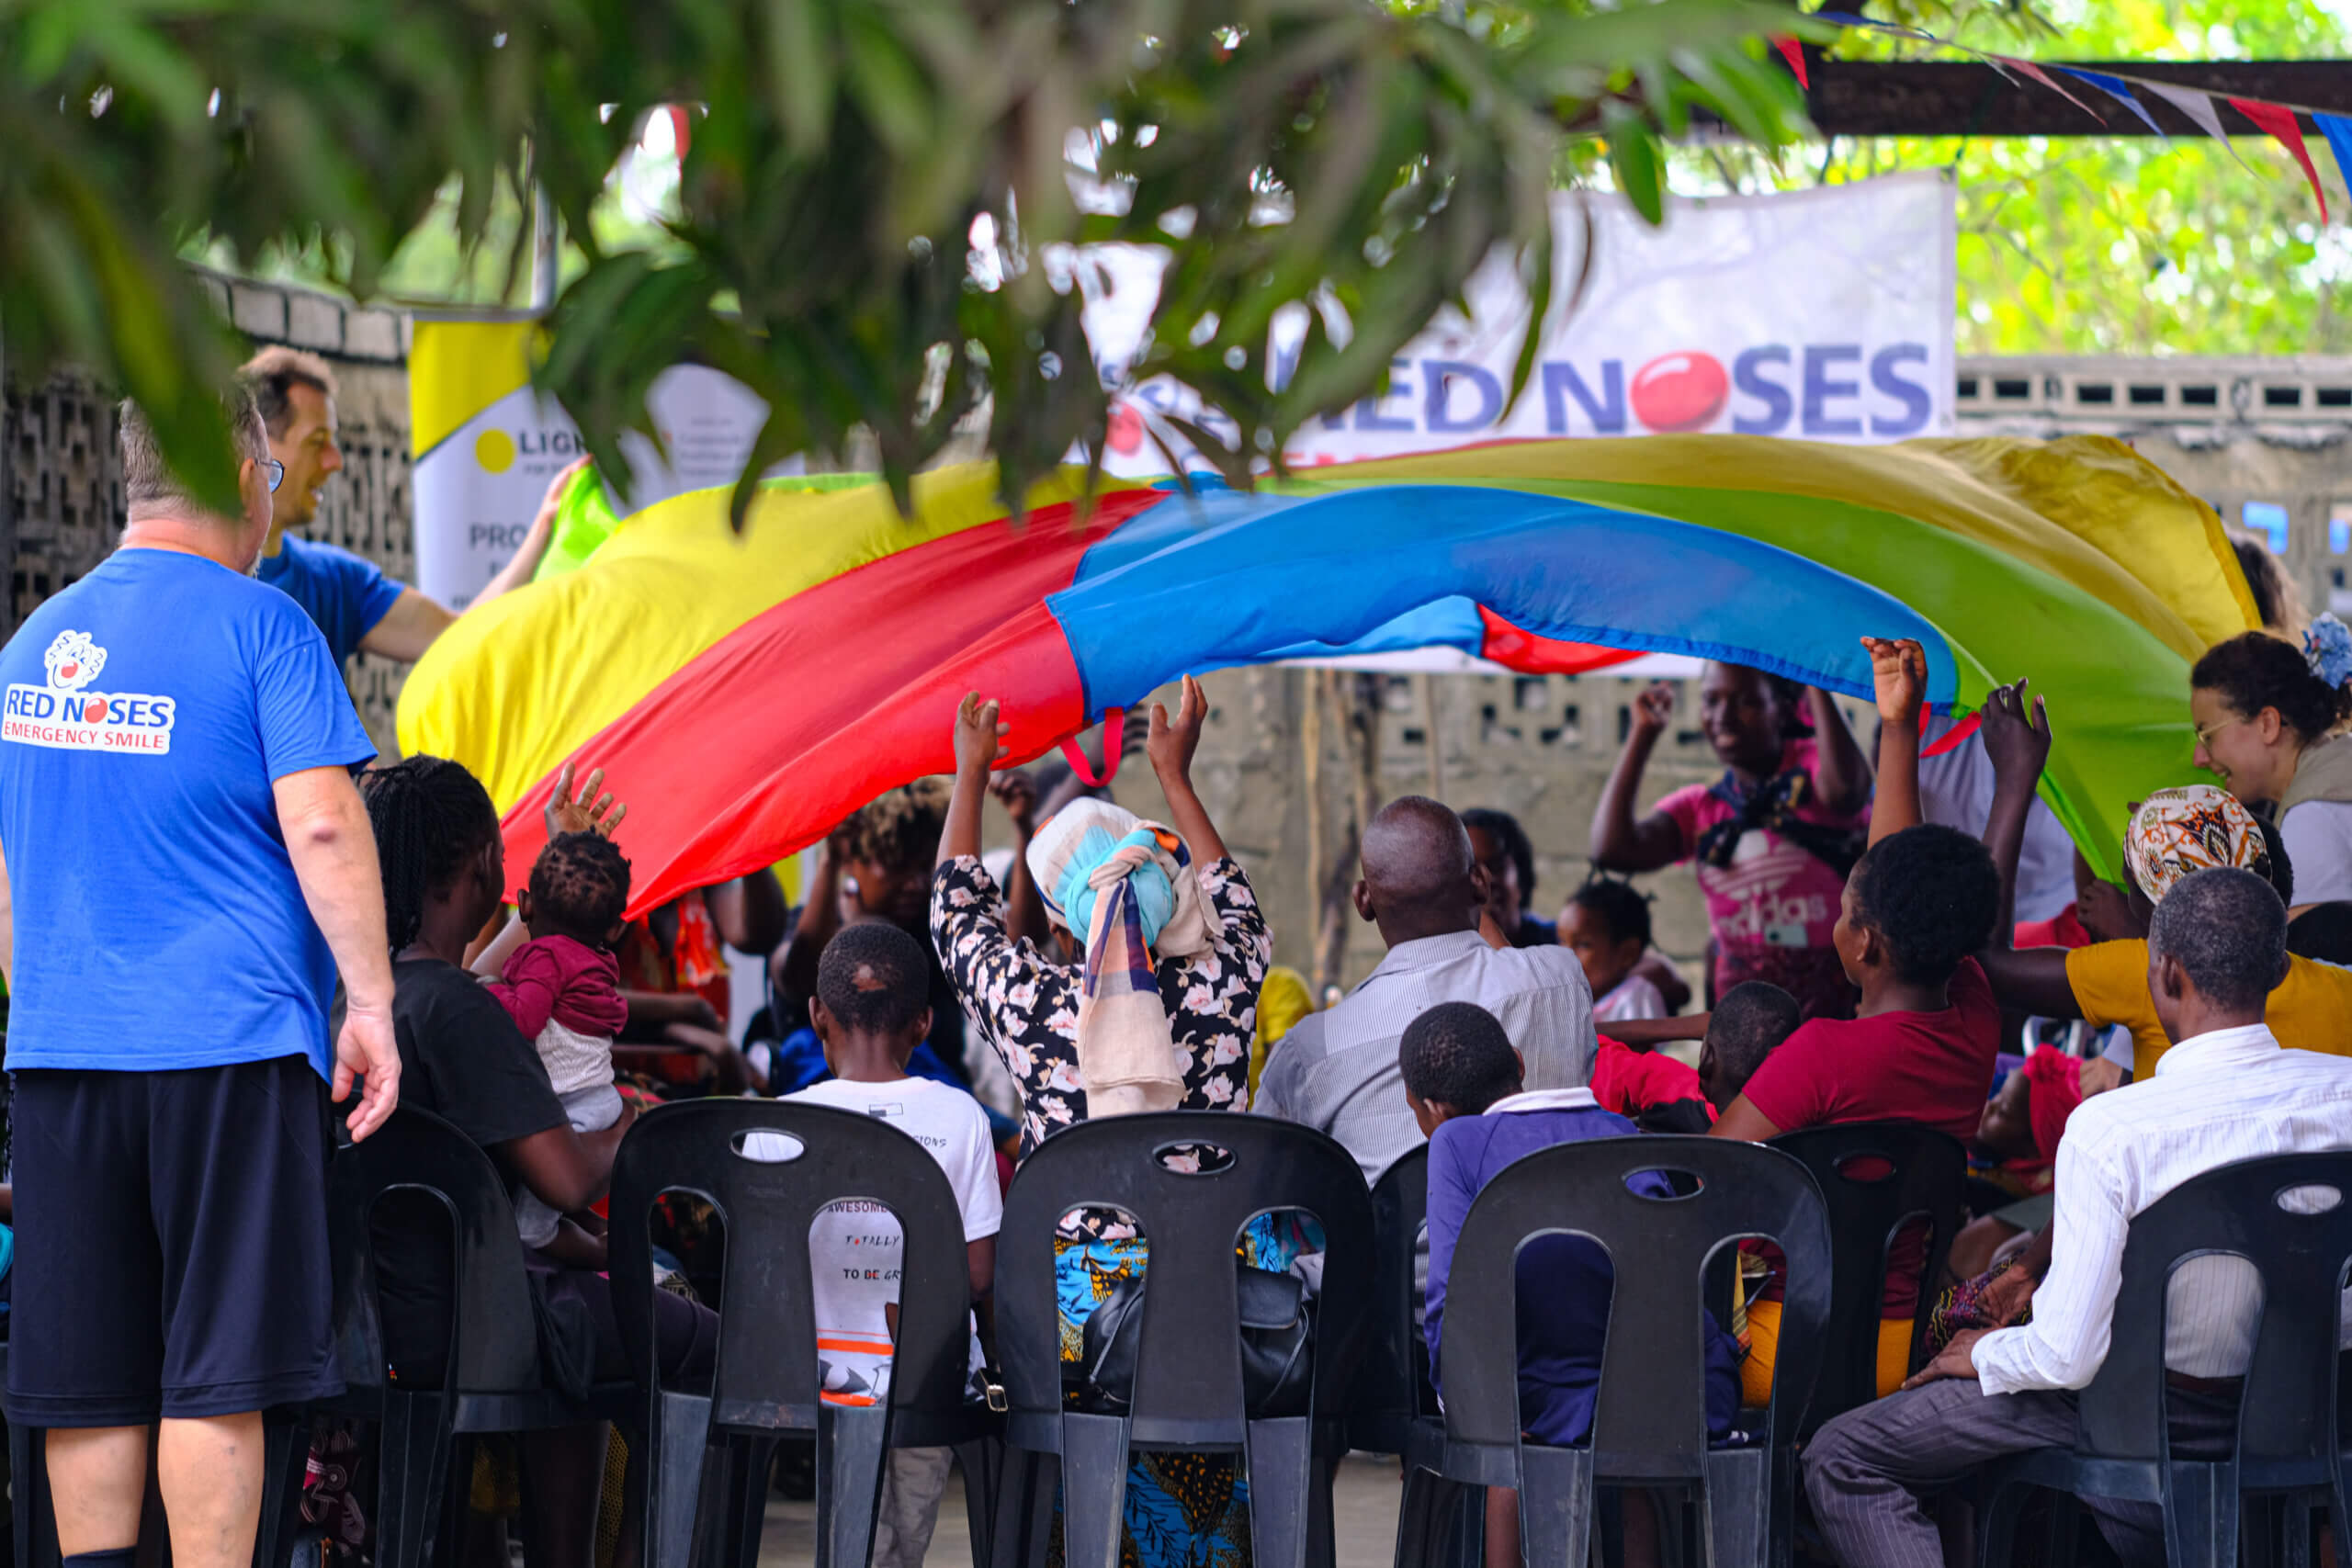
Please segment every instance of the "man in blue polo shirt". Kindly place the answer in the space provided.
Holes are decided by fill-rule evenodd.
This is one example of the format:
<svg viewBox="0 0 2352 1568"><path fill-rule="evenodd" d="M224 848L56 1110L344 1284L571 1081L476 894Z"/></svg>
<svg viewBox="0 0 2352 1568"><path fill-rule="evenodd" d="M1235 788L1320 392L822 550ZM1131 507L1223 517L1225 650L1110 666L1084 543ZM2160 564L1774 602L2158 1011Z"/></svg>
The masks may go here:
<svg viewBox="0 0 2352 1568"><path fill-rule="evenodd" d="M127 523L117 552L34 612L0 655L0 939L9 981L17 1251L6 1406L10 1421L43 1429L60 1546L69 1568L130 1568L154 1439L160 1485L179 1568L246 1568L255 1539L263 1479L262 1410L336 1393L324 1201L325 1077L343 1099L364 1074L354 1136L373 1133L396 1103L399 1076L388 945L374 838L350 772L375 755L320 632L291 600L247 577L269 525L273 463L251 397L240 392L228 409L239 462L242 515L209 513L169 470L143 416L127 405L120 419ZM325 1007L339 970L348 997L347 1019L330 1050Z"/></svg>
<svg viewBox="0 0 2352 1568"><path fill-rule="evenodd" d="M412 663L454 622L458 615L417 589L390 579L372 563L338 547L297 536L316 520L322 487L345 466L337 444L336 382L331 368L318 355L280 345L264 349L244 367L267 430L270 456L284 467L284 480L273 497L272 517L255 576L295 598L322 632L338 668L357 649ZM561 491L585 458L557 473L530 529L513 558L471 602L476 607L531 580L547 550Z"/></svg>

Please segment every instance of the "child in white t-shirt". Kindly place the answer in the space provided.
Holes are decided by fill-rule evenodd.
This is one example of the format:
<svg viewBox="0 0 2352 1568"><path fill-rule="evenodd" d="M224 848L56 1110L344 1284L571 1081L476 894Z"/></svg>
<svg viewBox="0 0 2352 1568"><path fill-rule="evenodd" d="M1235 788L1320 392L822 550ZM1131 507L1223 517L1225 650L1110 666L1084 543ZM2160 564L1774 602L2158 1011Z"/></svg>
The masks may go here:
<svg viewBox="0 0 2352 1568"><path fill-rule="evenodd" d="M992 1289L996 1235L1001 1222L1001 1196L987 1117L977 1100L962 1089L906 1074L906 1062L931 1028L926 956L917 941L890 921L871 920L843 928L822 953L810 1017L834 1077L786 1098L873 1115L918 1140L943 1168L956 1193L963 1219L972 1297L984 1304ZM818 1215L810 1233L815 1317L825 1400L867 1405L887 1397L901 1267L902 1233L896 1218L876 1204L851 1202L832 1205ZM919 1568L933 1531L948 1469L950 1450L899 1449L891 1452L872 1559L876 1568ZM972 1366L982 1364L977 1337L972 1345Z"/></svg>

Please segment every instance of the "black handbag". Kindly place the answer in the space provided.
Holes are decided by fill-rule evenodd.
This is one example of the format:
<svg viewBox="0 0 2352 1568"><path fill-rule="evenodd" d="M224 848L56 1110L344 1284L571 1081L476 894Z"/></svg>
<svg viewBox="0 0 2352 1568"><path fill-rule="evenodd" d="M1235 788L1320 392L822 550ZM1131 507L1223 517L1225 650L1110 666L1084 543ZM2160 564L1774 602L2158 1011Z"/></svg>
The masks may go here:
<svg viewBox="0 0 2352 1568"><path fill-rule="evenodd" d="M1309 1407L1312 1364L1313 1310L1298 1278L1287 1273L1240 1266L1236 1272L1245 1414L1253 1420L1303 1416ZM1131 1404L1139 1347L1145 1280L1136 1276L1118 1282L1084 1322L1080 1360L1064 1365L1066 1391L1080 1408L1097 1414L1125 1414Z"/></svg>

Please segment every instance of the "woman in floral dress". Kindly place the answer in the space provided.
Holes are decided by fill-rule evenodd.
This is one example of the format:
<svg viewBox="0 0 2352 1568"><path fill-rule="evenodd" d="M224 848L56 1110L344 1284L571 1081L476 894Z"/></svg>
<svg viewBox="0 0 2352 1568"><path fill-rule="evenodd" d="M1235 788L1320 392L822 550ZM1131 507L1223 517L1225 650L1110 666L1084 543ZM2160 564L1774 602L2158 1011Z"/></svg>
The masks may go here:
<svg viewBox="0 0 2352 1568"><path fill-rule="evenodd" d="M1041 825L1028 860L1052 922L1056 953L1007 935L1005 897L979 862L979 816L1003 730L995 702L967 696L955 728L957 773L933 885L931 934L950 979L1020 1089L1023 1157L1054 1131L1115 1110L1244 1109L1258 998L1271 957L1271 936L1245 874L1230 857L1193 788L1189 769L1208 706L1197 682L1186 676L1176 717L1153 705L1147 751L1169 805L1172 830L1093 800L1064 808L1083 815ZM1127 1491L1123 1562L1136 1568L1248 1568L1247 1486L1231 1455L1148 1452L1136 1454ZM1057 1243L1064 1359L1075 1361L1085 1318L1117 1281L1142 1270L1148 1243L1112 1214L1075 1216ZM1296 1220L1277 1214L1252 1223L1238 1243L1243 1262L1284 1270L1308 1240ZM1149 1017L1131 986L1146 963L1157 986L1159 1018ZM1081 1052L1080 1014L1091 1010L1087 1040ZM1085 1061L1098 1087L1091 1107ZM1048 1561L1059 1562L1059 1530Z"/></svg>

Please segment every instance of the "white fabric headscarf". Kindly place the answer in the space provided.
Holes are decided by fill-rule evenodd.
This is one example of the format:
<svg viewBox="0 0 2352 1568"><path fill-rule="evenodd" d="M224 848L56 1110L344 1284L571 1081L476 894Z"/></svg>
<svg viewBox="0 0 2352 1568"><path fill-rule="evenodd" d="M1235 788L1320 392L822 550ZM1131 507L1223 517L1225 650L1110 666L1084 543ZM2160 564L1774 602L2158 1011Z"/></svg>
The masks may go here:
<svg viewBox="0 0 2352 1568"><path fill-rule="evenodd" d="M1089 1117L1174 1108L1183 1093L1183 1072L1156 978L1154 956L1189 956L1210 948L1216 917L1202 897L1188 849L1174 831L1100 799L1081 796L1042 824L1028 848L1027 863L1050 919L1085 942L1085 953L1076 1041L1079 1073L1087 1089Z"/></svg>

